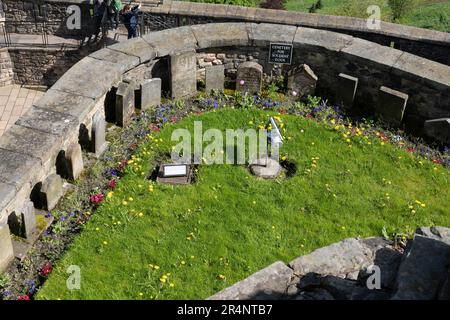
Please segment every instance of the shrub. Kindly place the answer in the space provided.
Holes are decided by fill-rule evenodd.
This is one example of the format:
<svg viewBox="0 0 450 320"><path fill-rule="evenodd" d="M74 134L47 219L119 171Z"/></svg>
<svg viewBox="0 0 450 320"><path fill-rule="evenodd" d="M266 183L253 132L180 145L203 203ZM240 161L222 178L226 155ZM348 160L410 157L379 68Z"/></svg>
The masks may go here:
<svg viewBox="0 0 450 320"><path fill-rule="evenodd" d="M388 0L388 4L392 11L392 17L393 21L394 21L398 19L404 15L405 13L409 12L417 6L418 2L418 0Z"/></svg>
<svg viewBox="0 0 450 320"><path fill-rule="evenodd" d="M270 9L284 10L284 0L266 0L260 4L260 6L261 8Z"/></svg>

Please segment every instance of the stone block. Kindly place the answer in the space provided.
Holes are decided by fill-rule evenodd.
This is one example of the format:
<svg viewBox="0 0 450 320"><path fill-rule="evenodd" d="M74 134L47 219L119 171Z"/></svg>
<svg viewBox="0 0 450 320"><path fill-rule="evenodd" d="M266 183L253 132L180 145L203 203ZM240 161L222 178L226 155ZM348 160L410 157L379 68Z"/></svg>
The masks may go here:
<svg viewBox="0 0 450 320"><path fill-rule="evenodd" d="M132 84L121 82L117 88L115 106L116 121L119 126L125 126L129 124L131 120L131 118L134 113L135 103L134 84Z"/></svg>
<svg viewBox="0 0 450 320"><path fill-rule="evenodd" d="M104 48L93 53L89 55L89 57L113 63L118 65L122 73L134 68L140 64L140 60L138 57L123 53L119 51L113 50L109 48Z"/></svg>
<svg viewBox="0 0 450 320"><path fill-rule="evenodd" d="M396 291L392 299L395 300L431 300L436 298L440 290L447 278L447 269L450 262L450 246L441 241L419 235L415 236L404 255L403 260L399 268L396 283Z"/></svg>
<svg viewBox="0 0 450 320"><path fill-rule="evenodd" d="M40 109L44 109L60 113L67 114L78 119L80 123L84 120L87 115L91 111L95 104L95 100L94 99L71 93L64 92L52 89L50 89L36 102L34 102L34 106L38 107Z"/></svg>
<svg viewBox="0 0 450 320"><path fill-rule="evenodd" d="M295 66L288 71L288 80L287 84L288 90L290 94L299 98L303 97L307 97L309 95L313 96L315 93L316 85L318 78L308 65L304 64L299 66Z"/></svg>
<svg viewBox="0 0 450 320"><path fill-rule="evenodd" d="M16 189L20 188L24 185L32 182L33 178L42 168L41 161L37 158L21 153L14 152L4 149L0 149L0 181L7 184L14 185Z"/></svg>
<svg viewBox="0 0 450 320"><path fill-rule="evenodd" d="M16 189L14 185L1 182L0 183L0 224L2 224L6 222L6 213L5 209L8 205L14 198L16 194Z"/></svg>
<svg viewBox="0 0 450 320"><path fill-rule="evenodd" d="M13 249L11 238L8 225L4 224L5 225L0 225L0 272L6 271L6 270L14 258L14 254Z"/></svg>
<svg viewBox="0 0 450 320"><path fill-rule="evenodd" d="M123 72L121 66L117 64L89 57L86 57L78 62L53 85L52 89L76 94L95 99L98 99L104 95L109 89L120 81Z"/></svg>
<svg viewBox="0 0 450 320"><path fill-rule="evenodd" d="M52 175L48 176L42 184L40 191L40 199L44 209L48 210L52 210L57 204L59 200L63 194L63 180L59 175L55 174L50 174Z"/></svg>
<svg viewBox="0 0 450 320"><path fill-rule="evenodd" d="M353 238L349 238L326 247L320 248L307 255L298 258L290 262L289 265L294 271L296 275L300 277L312 272L324 275L344 276L350 273L366 268L372 264L373 264L373 252L367 246L357 239Z"/></svg>
<svg viewBox="0 0 450 320"><path fill-rule="evenodd" d="M283 297L286 291L286 289L293 275L293 270L287 267L283 262L279 261L259 271L247 278L231 286L208 298L208 300L260 300L279 299Z"/></svg>
<svg viewBox="0 0 450 320"><path fill-rule="evenodd" d="M140 92L141 92L140 106L142 110L146 110L152 107L160 106L161 102L161 90L162 82L160 78L154 78L150 79L145 79L141 86Z"/></svg>
<svg viewBox="0 0 450 320"><path fill-rule="evenodd" d="M198 49L217 47L240 46L247 46L251 45L249 38L249 29L252 24L242 23L217 23L213 24L201 24L193 26L191 28L198 42Z"/></svg>
<svg viewBox="0 0 450 320"><path fill-rule="evenodd" d="M82 150L80 144L76 143L75 143L71 146L70 146L65 154L67 163L68 163L68 176L70 180L76 180L81 174L84 168L82 153Z"/></svg>
<svg viewBox="0 0 450 320"><path fill-rule="evenodd" d="M212 66L206 67L205 72L205 76L206 92L209 93L213 90L223 91L224 89L225 73L224 65L216 65Z"/></svg>
<svg viewBox="0 0 450 320"><path fill-rule="evenodd" d="M65 136L70 129L74 129L78 127L78 119L71 115L57 112L46 109L41 109L36 107L32 107L22 116L16 121L16 124L25 127L52 134L59 136Z"/></svg>
<svg viewBox="0 0 450 320"><path fill-rule="evenodd" d="M259 24L251 24L249 35L250 40L253 46L265 47L269 47L270 43L277 43L292 44L297 28L296 26L279 25L264 23Z"/></svg>
<svg viewBox="0 0 450 320"><path fill-rule="evenodd" d="M269 158L261 158L263 159L258 159L253 163L251 164L250 169L253 174L258 177L260 177L266 179L273 179L277 178L281 171L281 166L276 160Z"/></svg>
<svg viewBox="0 0 450 320"><path fill-rule="evenodd" d="M95 157L100 157L104 152L107 148L109 144L106 140L106 122L105 118L101 112L98 112L94 114L92 122L92 147L93 147L92 151L97 156Z"/></svg>
<svg viewBox="0 0 450 320"><path fill-rule="evenodd" d="M169 29L157 32L152 32L143 36L144 41L151 45L157 53L157 57L161 57L169 55L179 51L194 50L197 46L197 40L192 31L190 26L187 26L174 29Z"/></svg>
<svg viewBox="0 0 450 320"><path fill-rule="evenodd" d="M441 118L439 119L427 120L424 124L424 130L426 135L450 147L450 118Z"/></svg>
<svg viewBox="0 0 450 320"><path fill-rule="evenodd" d="M61 140L61 138L51 134L25 127L16 125L12 125L0 138L0 148L1 148L15 152L25 154L39 159L44 163L51 158L56 156L59 147L57 142Z"/></svg>
<svg viewBox="0 0 450 320"><path fill-rule="evenodd" d="M153 47L147 42L141 38L133 38L125 42L121 42L108 47L111 49L118 52L121 52L130 56L138 57L141 64L151 60L155 58L157 53Z"/></svg>
<svg viewBox="0 0 450 320"><path fill-rule="evenodd" d="M174 54L170 56L171 84L171 95L173 99L192 97L192 96L196 95L197 90L196 71L196 55L195 51L187 51Z"/></svg>
<svg viewBox="0 0 450 320"><path fill-rule="evenodd" d="M236 81L236 89L243 92L247 92L251 94L259 92L261 89L262 82L263 68L260 64L252 61L248 61L242 63L238 65Z"/></svg>
<svg viewBox="0 0 450 320"><path fill-rule="evenodd" d="M416 230L416 234L426 237L441 241L449 245L450 245L450 228L443 227L439 226L433 226L431 227L421 227Z"/></svg>
<svg viewBox="0 0 450 320"><path fill-rule="evenodd" d="M379 91L378 103L376 105L376 114L380 119L393 126L398 126L401 124L406 106L408 99L408 95L398 91L382 86Z"/></svg>
<svg viewBox="0 0 450 320"><path fill-rule="evenodd" d="M345 109L351 109L354 103L356 92L358 85L359 79L346 74L340 73L338 76L338 80L337 84L338 88L336 94L336 102L342 104Z"/></svg>

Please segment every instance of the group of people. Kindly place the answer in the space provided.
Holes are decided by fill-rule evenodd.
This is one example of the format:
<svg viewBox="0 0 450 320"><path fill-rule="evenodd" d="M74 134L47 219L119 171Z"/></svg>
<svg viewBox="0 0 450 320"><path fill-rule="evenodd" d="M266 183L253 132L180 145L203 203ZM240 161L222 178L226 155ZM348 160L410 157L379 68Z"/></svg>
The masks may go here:
<svg viewBox="0 0 450 320"><path fill-rule="evenodd" d="M100 28L108 27L110 29L114 30L118 28L121 19L127 29L128 33L128 39L137 37L138 15L141 4L132 6L131 3L124 5L121 0L94 0L94 16L96 27L96 33L100 32Z"/></svg>

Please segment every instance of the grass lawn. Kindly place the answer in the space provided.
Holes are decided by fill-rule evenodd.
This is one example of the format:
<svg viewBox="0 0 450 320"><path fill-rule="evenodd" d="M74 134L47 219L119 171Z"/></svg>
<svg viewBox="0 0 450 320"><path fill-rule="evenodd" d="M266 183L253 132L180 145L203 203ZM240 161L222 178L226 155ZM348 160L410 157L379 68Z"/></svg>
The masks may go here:
<svg viewBox="0 0 450 320"><path fill-rule="evenodd" d="M349 237L380 236L383 226L392 231L407 231L423 225L435 225L450 226L450 171L429 161L421 161L415 156L388 143L382 145L378 138L366 138L362 135L344 136L348 129L318 122L294 115L281 116L286 129L285 142L280 153L296 164L298 170L294 176L265 181L253 177L244 166L226 165L203 165L198 168L196 184L186 186L159 185L146 179L147 173L153 169L156 157L172 149L171 132L176 128L193 129L193 120L202 120L204 128L255 128L276 113L254 109L236 109L226 108L198 115L192 115L175 124L167 124L139 147L112 195L106 199L63 257L37 295L39 299L203 299L265 267L277 260L288 262L315 249ZM81 290L66 289L67 269L71 264L81 267Z"/></svg>
<svg viewBox="0 0 450 320"><path fill-rule="evenodd" d="M399 19L397 23L447 32L450 32L450 1L434 0L420 0L416 8ZM325 14L351 16L363 18L368 17L366 10L369 5L378 5L381 9L382 20L391 22L391 11L387 0L322 0L322 8L315 12ZM317 2L317 0L286 0L285 5L286 10L307 12L311 5Z"/></svg>

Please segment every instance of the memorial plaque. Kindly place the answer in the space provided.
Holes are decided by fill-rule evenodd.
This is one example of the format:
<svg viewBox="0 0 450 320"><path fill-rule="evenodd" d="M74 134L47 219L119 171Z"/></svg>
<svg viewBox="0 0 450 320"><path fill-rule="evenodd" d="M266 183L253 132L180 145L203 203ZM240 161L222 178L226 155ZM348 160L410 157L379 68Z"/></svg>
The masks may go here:
<svg viewBox="0 0 450 320"><path fill-rule="evenodd" d="M269 58L269 62L273 64L284 64L289 65L292 63L293 45L291 44L275 43L271 43L270 46Z"/></svg>
<svg viewBox="0 0 450 320"><path fill-rule="evenodd" d="M257 93L261 90L263 71L263 67L259 64L253 61L247 61L239 64L237 71L236 86L236 90L243 92L246 92L252 94Z"/></svg>

